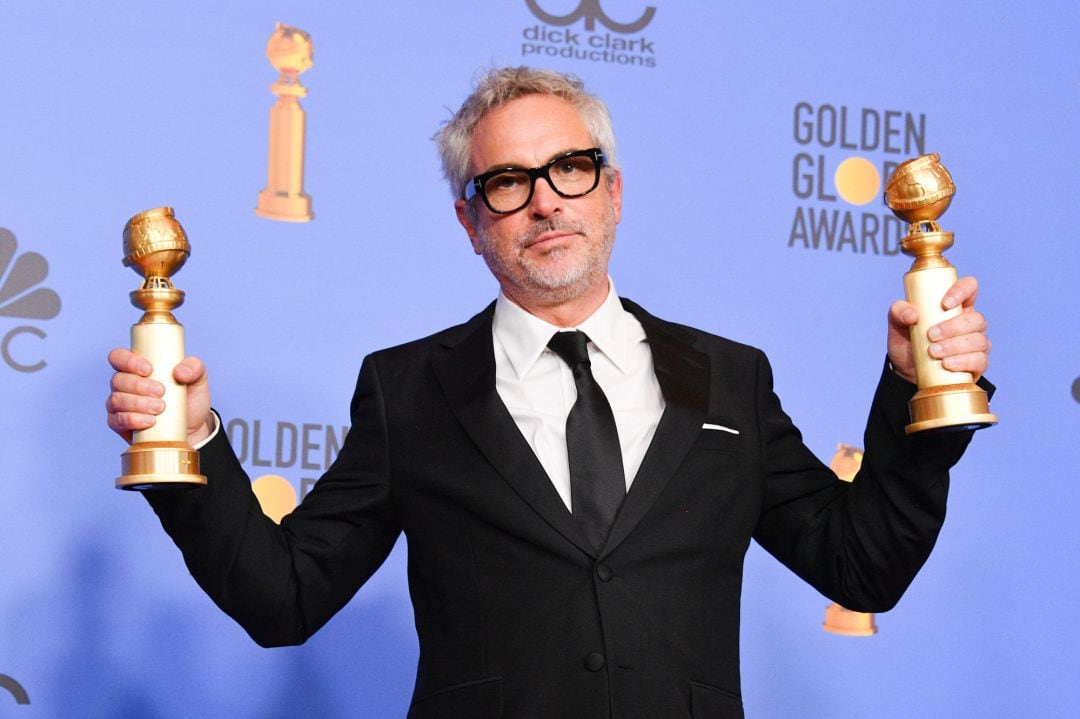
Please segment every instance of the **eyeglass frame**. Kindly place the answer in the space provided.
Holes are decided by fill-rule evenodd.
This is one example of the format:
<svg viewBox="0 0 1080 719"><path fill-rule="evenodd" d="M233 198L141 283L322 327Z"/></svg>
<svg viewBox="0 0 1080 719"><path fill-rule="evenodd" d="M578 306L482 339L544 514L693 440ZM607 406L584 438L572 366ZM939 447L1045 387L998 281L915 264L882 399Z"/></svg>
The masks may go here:
<svg viewBox="0 0 1080 719"><path fill-rule="evenodd" d="M608 164L602 148L594 147L581 150L567 152L552 159L543 165L532 168L525 168L510 166L479 174L466 184L464 191L464 198L467 202L479 195L490 211L497 214L511 214L519 211L530 203L534 194L537 179L543 178L558 196L568 199L582 197L591 193L598 187L603 170ZM528 195L521 205L511 210L496 210L491 204L484 189L484 184L493 177L508 172L524 172L529 177L530 183ZM591 187L585 192L570 194L560 191L550 177L550 169L559 162L572 157L591 157L594 163L595 179Z"/></svg>

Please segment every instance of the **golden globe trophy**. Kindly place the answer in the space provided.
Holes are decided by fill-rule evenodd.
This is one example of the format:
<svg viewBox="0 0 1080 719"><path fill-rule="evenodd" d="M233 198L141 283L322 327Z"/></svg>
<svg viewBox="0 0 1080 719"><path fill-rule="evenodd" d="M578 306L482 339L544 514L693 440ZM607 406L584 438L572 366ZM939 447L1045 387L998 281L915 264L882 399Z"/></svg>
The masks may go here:
<svg viewBox="0 0 1080 719"><path fill-rule="evenodd" d="M305 222L313 219L310 196L303 191L305 128L305 113L298 100L307 95L307 89L299 82L299 75L311 67L313 50L310 36L301 30L278 23L267 44L266 56L281 75L270 88L279 98L270 111L268 174L267 187L259 192L256 210L257 215L279 221Z"/></svg>
<svg viewBox="0 0 1080 719"><path fill-rule="evenodd" d="M916 259L904 278L907 300L918 308L919 321L910 329L918 390L909 403L911 422L905 429L908 434L929 430L980 429L997 423L998 417L990 412L986 393L976 385L971 373L947 371L940 360L930 357L928 331L934 325L960 314L963 308L943 309L942 303L945 293L957 280L957 270L942 256L942 252L953 245L954 233L941 230L936 221L948 208L955 193L955 183L936 153L906 161L896 168L886 183L885 200L896 216L909 223L908 234L900 243L904 253Z"/></svg>
<svg viewBox="0 0 1080 719"><path fill-rule="evenodd" d="M187 443L186 388L173 378L173 369L185 357L183 328L170 311L183 304L184 293L173 286L169 278L181 268L190 254L190 246L185 233L170 207L160 207L137 214L128 221L123 231L124 253L123 264L131 267L145 278L141 288L130 293L131 303L146 312L131 329L131 349L149 360L154 368L151 378L165 385L164 410L151 428L133 432L133 444L122 454L122 474L116 481L116 488L131 490L150 490L180 488L206 484L206 478L200 474L198 452Z"/></svg>

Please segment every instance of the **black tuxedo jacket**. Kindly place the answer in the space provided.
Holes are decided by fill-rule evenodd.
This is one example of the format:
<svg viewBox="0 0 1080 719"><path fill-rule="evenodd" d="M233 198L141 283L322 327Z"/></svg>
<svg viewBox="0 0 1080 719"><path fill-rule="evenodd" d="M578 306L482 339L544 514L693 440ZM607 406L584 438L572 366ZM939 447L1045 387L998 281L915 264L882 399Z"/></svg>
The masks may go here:
<svg viewBox="0 0 1080 719"><path fill-rule="evenodd" d="M277 526L262 515L245 474L222 433L200 451L208 486L181 495L152 493L147 496L203 589L263 646L302 643L344 605L384 560L402 530L407 535L409 584L421 651L410 717L620 718L741 717L738 640L742 564L751 537L825 595L851 609L883 612L897 601L929 554L944 518L949 468L960 456L971 433L909 437L903 433L912 386L888 371L883 373L868 420L862 471L854 483L841 482L807 450L774 394L767 358L756 349L652 317L630 301L623 303L644 325L667 407L604 547L591 549L496 393L490 307L466 323L422 340L372 354L363 363L351 408L352 424L339 457L297 509ZM738 432L702 428L709 423Z"/></svg>

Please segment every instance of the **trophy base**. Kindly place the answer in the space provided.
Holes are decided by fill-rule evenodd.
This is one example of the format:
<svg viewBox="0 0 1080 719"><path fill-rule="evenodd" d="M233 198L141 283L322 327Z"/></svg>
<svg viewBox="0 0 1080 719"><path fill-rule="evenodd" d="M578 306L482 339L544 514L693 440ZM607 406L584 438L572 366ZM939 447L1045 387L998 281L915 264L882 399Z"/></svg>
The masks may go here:
<svg viewBox="0 0 1080 719"><path fill-rule="evenodd" d="M304 222L311 221L314 216L311 210L311 197L303 192L297 193L279 192L264 188L259 194L255 213L259 216L274 220L293 222Z"/></svg>
<svg viewBox="0 0 1080 719"><path fill-rule="evenodd" d="M160 441L139 443L132 446L122 454L122 475L115 482L116 488L127 490L159 490L180 489L206 485L207 481L206 477L200 474L199 454L185 442L172 442Z"/></svg>
<svg viewBox="0 0 1080 719"><path fill-rule="evenodd" d="M932 387L919 390L909 402L909 410L912 421L905 429L907 434L933 430L944 431L956 431L980 429L996 424L998 420L997 416L989 411L987 394L975 384L965 383Z"/></svg>
<svg viewBox="0 0 1080 719"><path fill-rule="evenodd" d="M834 603L826 608L826 615L822 627L825 631L835 634L846 636L857 636L862 637L875 635L878 631L875 622L875 615L871 613L865 613L849 610L838 604Z"/></svg>

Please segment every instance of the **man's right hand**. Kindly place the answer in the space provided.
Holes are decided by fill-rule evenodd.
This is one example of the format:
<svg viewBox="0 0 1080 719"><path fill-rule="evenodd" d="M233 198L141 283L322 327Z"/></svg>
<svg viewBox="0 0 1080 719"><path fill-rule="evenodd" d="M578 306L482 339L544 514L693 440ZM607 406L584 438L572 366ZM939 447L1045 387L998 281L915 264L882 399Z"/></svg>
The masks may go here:
<svg viewBox="0 0 1080 719"><path fill-rule="evenodd" d="M115 371L110 384L111 390L106 402L107 422L110 428L131 444L133 431L146 429L154 425L156 418L164 409L164 385L150 378L153 368L147 359L126 349L118 348L109 352L108 361ZM210 394L206 368L197 357L187 357L172 371L176 381L187 386L187 415L188 443L194 446L209 436L215 423L210 411Z"/></svg>

